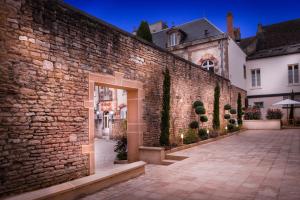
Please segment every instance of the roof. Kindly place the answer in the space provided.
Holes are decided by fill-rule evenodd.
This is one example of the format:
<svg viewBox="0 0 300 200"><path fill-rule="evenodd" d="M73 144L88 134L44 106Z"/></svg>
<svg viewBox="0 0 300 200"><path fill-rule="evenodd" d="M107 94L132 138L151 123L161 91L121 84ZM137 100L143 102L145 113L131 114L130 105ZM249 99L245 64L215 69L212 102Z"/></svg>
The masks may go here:
<svg viewBox="0 0 300 200"><path fill-rule="evenodd" d="M298 43L298 44L282 46L274 48L259 50L248 56L247 59L250 60L262 58L278 56L287 55L289 54L300 53L300 43Z"/></svg>
<svg viewBox="0 0 300 200"><path fill-rule="evenodd" d="M186 37L184 39L183 43L189 42L215 36L222 34L224 33L220 30L209 21L205 18L201 18L187 23L159 31L152 34L153 43L154 43L162 48L166 48L166 45L168 41L168 36L167 32L172 29L176 28L185 33ZM205 30L207 30L208 35L205 35Z"/></svg>
<svg viewBox="0 0 300 200"><path fill-rule="evenodd" d="M300 19L294 19L296 20L291 20L261 27L261 31L257 32L256 36L242 39L240 43L241 48L246 49L250 44L256 43L256 48L254 52L248 52L248 59L254 59L266 57L276 56L289 54L296 53L300 52Z"/></svg>
<svg viewBox="0 0 300 200"><path fill-rule="evenodd" d="M262 27L263 32L262 34L262 38L259 38L258 50L273 48L282 46L291 45L295 44L300 43L300 19L294 19L296 20L292 20L283 22Z"/></svg>

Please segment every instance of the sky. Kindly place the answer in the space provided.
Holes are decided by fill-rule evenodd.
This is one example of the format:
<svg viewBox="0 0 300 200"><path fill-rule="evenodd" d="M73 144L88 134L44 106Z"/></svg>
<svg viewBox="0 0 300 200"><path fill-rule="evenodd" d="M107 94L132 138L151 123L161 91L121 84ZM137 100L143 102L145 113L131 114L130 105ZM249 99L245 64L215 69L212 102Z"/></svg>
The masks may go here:
<svg viewBox="0 0 300 200"><path fill-rule="evenodd" d="M182 24L200 18L205 17L224 32L226 31L226 15L228 11L232 12L234 19L234 27L240 27L242 39L243 38L255 35L258 23L265 25L276 23L293 19L300 18L300 0L164 0L152 0L148 1L144 0L122 0L63 0L67 3L94 16L120 28L128 32L132 32L134 28L138 27L141 21L146 20L149 24L154 23L160 20L165 21L169 26Z"/></svg>

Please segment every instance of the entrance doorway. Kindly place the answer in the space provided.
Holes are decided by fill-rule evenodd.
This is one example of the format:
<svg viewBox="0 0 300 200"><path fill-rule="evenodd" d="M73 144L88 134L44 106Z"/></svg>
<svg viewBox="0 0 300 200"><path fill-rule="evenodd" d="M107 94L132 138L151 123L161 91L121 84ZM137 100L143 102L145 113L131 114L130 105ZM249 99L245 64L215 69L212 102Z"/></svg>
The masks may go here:
<svg viewBox="0 0 300 200"><path fill-rule="evenodd" d="M109 75L97 74L89 73L89 100L85 101L85 107L89 109L89 145L82 145L82 152L89 154L89 168L90 174L94 174L96 166L96 152L95 148L97 136L103 136L103 130L99 135L97 132L99 126L95 126L95 116L97 116L97 112L95 113L95 109L94 92L95 86L124 90L127 91L127 95L126 108L122 107L122 116L124 116L124 112L126 112L127 118L127 132L126 130L127 136L128 157L128 162L133 162L139 160L139 148L142 144L142 133L144 130L145 125L142 118L143 108L142 104L144 99L143 84L138 81L134 81L123 78L123 73L115 72L114 76ZM106 115L99 113L99 119L96 120L103 122L99 125L106 129L110 129L110 122L115 120L110 112Z"/></svg>

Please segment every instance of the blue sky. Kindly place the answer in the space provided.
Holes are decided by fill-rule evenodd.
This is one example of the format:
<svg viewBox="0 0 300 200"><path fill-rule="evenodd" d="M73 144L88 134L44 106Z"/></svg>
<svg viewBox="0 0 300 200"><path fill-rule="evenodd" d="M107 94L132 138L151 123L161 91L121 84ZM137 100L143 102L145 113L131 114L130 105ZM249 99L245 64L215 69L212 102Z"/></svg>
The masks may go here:
<svg viewBox="0 0 300 200"><path fill-rule="evenodd" d="M198 18L205 17L222 30L226 32L226 13L230 10L234 16L234 23L235 27L240 27L242 36L242 38L254 35L256 32L258 23L265 25L293 19L300 18L300 0L204 0L151 0L150 1L142 0L137 1L123 0L65 0L65 2L92 15L131 33L133 29L138 26L141 20L145 20L151 23L162 20L168 23L168 25L178 25Z"/></svg>

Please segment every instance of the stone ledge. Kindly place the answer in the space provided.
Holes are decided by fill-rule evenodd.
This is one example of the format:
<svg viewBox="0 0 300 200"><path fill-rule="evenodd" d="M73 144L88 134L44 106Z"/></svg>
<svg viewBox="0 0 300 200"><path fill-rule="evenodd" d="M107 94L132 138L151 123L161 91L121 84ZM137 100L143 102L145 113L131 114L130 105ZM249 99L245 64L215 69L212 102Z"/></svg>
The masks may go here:
<svg viewBox="0 0 300 200"><path fill-rule="evenodd" d="M138 161L133 163L118 167L118 168L106 171L89 176L77 179L64 183L57 185L34 191L25 193L15 196L6 198L5 200L64 200L68 199L69 200L76 199L85 195L90 194L102 189L110 186L114 184L122 182L138 176L145 173L145 165L146 163L142 161Z"/></svg>

